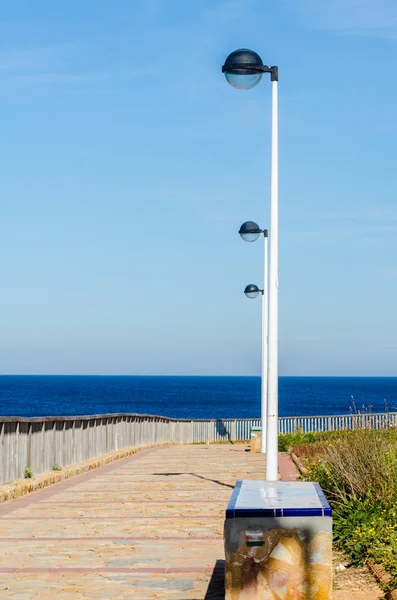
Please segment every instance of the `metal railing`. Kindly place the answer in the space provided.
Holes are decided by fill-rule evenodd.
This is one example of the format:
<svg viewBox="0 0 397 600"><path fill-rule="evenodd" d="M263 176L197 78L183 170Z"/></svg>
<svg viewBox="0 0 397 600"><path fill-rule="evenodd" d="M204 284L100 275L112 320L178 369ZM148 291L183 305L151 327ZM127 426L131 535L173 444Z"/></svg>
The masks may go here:
<svg viewBox="0 0 397 600"><path fill-rule="evenodd" d="M279 418L279 433L291 433L300 430L305 433L312 432L319 432L345 430L364 429L382 429L397 426L397 412L391 413L371 413L343 415L321 416L289 417L285 417Z"/></svg>
<svg viewBox="0 0 397 600"><path fill-rule="evenodd" d="M50 470L54 464L64 466L100 456L124 448L154 443L172 442L177 443L208 443L220 441L249 441L251 428L260 426L260 419L202 419L195 420L166 418L162 416L131 414L111 414L105 415L27 418L21 417L0 417L0 484L22 478L26 467L31 468L35 475ZM299 430L309 432L364 428L380 429L397 426L397 413L300 417L279 417L279 433L289 433Z"/></svg>

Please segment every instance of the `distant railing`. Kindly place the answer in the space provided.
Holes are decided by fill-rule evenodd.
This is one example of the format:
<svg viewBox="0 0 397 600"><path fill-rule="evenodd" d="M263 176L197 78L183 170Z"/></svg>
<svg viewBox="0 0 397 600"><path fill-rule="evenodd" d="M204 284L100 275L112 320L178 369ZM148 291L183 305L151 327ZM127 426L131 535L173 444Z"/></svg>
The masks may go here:
<svg viewBox="0 0 397 600"><path fill-rule="evenodd" d="M290 433L300 430L305 433L312 432L317 432L362 429L374 429L378 430L397 426L397 412L391 413L371 413L327 416L285 417L279 418L279 433Z"/></svg>
<svg viewBox="0 0 397 600"><path fill-rule="evenodd" d="M132 446L141 446L153 443L201 443L223 441L245 441L250 439L251 428L260 426L260 419L174 419L160 416L131 414L112 414L108 415L26 418L22 417L0 417L0 484L22 478L27 466L37 475L51 469L54 464L64 466ZM289 433L299 430L306 432L327 431L362 428L369 429L381 429L397 426L397 413L302 417L279 417L279 433Z"/></svg>

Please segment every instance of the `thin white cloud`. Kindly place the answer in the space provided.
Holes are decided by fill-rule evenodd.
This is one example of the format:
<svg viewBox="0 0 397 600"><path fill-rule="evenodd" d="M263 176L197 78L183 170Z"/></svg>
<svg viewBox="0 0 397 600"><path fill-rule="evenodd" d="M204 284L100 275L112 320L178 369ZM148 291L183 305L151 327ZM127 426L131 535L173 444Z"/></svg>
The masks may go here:
<svg viewBox="0 0 397 600"><path fill-rule="evenodd" d="M341 241L348 240L362 243L376 251L384 251L388 248L395 246L397 227L397 210L389 206L376 205L376 200L372 205L363 205L359 210L337 209L326 211L309 212L305 215L300 207L299 216L306 224L306 230L288 230L284 231L286 243L298 243L302 245L321 244L327 244L337 240Z"/></svg>
<svg viewBox="0 0 397 600"><path fill-rule="evenodd" d="M19 49L11 48L0 53L0 72L13 72L42 70L49 68L55 64L59 66L64 65L70 60L72 55L80 49L80 44L68 43L70 44L55 44L47 46Z"/></svg>
<svg viewBox="0 0 397 600"><path fill-rule="evenodd" d="M55 44L50 46L19 49L11 48L0 53L0 84L2 88L6 86L41 84L72 84L101 79L105 76L101 73L83 72L79 66L78 57L85 49L85 44L69 43L67 44Z"/></svg>
<svg viewBox="0 0 397 600"><path fill-rule="evenodd" d="M213 7L204 11L204 16L212 25L223 25L242 18L244 16L251 10L252 6L251 0L221 0L220 2L214 3Z"/></svg>
<svg viewBox="0 0 397 600"><path fill-rule="evenodd" d="M390 267L381 267L380 271L381 275L382 275L388 278L396 279L397 277L397 267L393 267L389 266Z"/></svg>
<svg viewBox="0 0 397 600"><path fill-rule="evenodd" d="M148 17L153 18L158 16L163 13L164 9L164 3L160 0L146 0L143 7L145 13Z"/></svg>
<svg viewBox="0 0 397 600"><path fill-rule="evenodd" d="M300 14L305 23L321 29L340 31L393 39L397 37L397 0L285 0L290 7Z"/></svg>
<svg viewBox="0 0 397 600"><path fill-rule="evenodd" d="M385 231L396 231L396 225L392 224L397 222L397 207L389 205L382 205L380 199L372 199L372 202L363 202L359 210L349 209L335 209L324 211L320 213L316 213L316 218L320 217L327 220L345 221L360 223L366 223L369 225L375 225L378 229L380 228Z"/></svg>
<svg viewBox="0 0 397 600"><path fill-rule="evenodd" d="M252 4L258 0L212 0L207 3L210 7L202 7L200 2L190 4L184 0L146 0L143 7L144 13L150 19L163 17L170 13L171 8L179 13L180 16L185 14L196 14L196 18L193 24L183 23L183 27L190 29L193 25L193 29L202 18L210 25L219 26L226 25L241 18L252 11Z"/></svg>

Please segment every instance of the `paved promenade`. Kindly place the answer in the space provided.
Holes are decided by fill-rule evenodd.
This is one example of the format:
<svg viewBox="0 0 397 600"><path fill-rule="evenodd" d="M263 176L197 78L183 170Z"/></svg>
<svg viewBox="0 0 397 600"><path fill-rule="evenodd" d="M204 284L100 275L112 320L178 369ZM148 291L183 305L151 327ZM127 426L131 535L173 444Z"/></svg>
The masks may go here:
<svg viewBox="0 0 397 600"><path fill-rule="evenodd" d="M262 479L264 474L264 455L245 452L246 444L217 445L172 446L143 451L135 455L0 506L0 598L12 600L65 600L106 599L219 600L223 599L223 528L224 512L236 480L241 478ZM288 475L289 460L286 456L279 466Z"/></svg>

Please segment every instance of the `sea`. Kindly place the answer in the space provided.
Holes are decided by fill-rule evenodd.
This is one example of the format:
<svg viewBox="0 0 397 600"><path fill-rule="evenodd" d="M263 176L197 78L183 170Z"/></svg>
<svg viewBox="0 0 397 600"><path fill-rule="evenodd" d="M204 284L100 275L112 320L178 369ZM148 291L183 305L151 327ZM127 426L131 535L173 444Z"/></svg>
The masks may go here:
<svg viewBox="0 0 397 600"><path fill-rule="evenodd" d="M122 412L159 415L177 418L260 418L260 377L134 376L39 376L2 375L0 379L0 416L41 416L105 414ZM351 410L376 412L397 411L397 377L279 377L279 416L299 416L348 414Z"/></svg>

